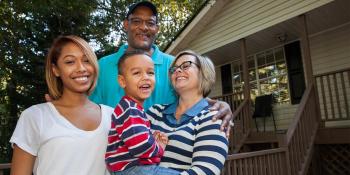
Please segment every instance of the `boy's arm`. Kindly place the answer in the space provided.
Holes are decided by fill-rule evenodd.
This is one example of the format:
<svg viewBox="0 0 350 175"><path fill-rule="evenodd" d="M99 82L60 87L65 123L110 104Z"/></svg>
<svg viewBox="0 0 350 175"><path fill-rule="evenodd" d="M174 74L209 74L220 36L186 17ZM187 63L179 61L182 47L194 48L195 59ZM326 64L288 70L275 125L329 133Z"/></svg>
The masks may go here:
<svg viewBox="0 0 350 175"><path fill-rule="evenodd" d="M127 112L124 112L123 116L118 117L120 125L116 127L118 133L126 146L128 147L130 154L134 155L134 156L147 159L156 157L159 158L163 155L164 151L162 147L158 144L150 131L149 125L149 121L139 115L143 114L136 109L129 108Z"/></svg>

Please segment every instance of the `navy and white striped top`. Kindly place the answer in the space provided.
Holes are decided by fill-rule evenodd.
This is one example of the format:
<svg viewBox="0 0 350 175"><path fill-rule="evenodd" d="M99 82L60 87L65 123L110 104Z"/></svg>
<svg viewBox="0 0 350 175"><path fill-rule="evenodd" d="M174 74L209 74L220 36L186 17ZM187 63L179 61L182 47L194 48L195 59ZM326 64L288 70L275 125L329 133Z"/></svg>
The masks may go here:
<svg viewBox="0 0 350 175"><path fill-rule="evenodd" d="M176 121L175 119L176 103L169 105L153 105L147 112L147 116L151 123L151 129L160 131L166 133L169 139L169 143L166 147L164 154L161 160L160 166L166 167L178 170L182 172L181 174L204 174L208 175L215 174L219 174L223 168L226 159L228 148L228 141L224 132L220 131L221 119L214 122L212 120L213 115L217 113L217 111L208 111L209 106L206 100L203 99L183 114L180 120Z"/></svg>

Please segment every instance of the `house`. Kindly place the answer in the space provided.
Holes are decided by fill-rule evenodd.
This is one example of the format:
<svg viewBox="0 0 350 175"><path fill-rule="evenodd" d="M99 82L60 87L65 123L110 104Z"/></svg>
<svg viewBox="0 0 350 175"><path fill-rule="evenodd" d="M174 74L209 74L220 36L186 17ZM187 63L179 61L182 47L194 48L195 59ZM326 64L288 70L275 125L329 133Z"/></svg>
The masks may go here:
<svg viewBox="0 0 350 175"><path fill-rule="evenodd" d="M256 175L265 174L288 175L305 174L350 174L350 32L350 1L346 0L208 0L206 5L200 11L167 48L166 52L174 55L183 49L191 49L212 59L216 67L216 84L210 95L213 98L224 100L230 104L234 113L235 126L230 141L230 154L227 159L223 174L235 174L239 175L252 174ZM274 117L262 118L252 118L254 111L254 102L256 97L271 93L274 99L273 110Z"/></svg>

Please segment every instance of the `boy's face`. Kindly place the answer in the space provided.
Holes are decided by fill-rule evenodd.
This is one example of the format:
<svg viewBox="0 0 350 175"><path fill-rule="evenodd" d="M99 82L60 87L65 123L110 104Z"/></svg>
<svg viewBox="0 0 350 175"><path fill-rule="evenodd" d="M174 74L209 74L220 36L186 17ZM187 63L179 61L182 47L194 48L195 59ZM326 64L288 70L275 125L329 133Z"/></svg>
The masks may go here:
<svg viewBox="0 0 350 175"><path fill-rule="evenodd" d="M133 98L137 103L143 104L144 100L150 96L154 88L155 80L154 66L153 62L149 56L141 54L142 55L135 55L128 57L122 65L123 69L122 71L122 75L118 75L118 81L120 86L125 89L125 94L131 98Z"/></svg>

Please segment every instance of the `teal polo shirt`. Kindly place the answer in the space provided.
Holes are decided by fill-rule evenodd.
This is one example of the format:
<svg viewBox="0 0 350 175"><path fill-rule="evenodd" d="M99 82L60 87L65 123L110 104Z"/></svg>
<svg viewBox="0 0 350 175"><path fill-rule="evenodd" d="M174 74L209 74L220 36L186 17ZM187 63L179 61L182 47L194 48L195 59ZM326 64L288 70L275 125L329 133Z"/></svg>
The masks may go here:
<svg viewBox="0 0 350 175"><path fill-rule="evenodd" d="M125 94L123 89L119 85L117 81L118 70L117 65L120 58L124 53L127 49L128 45L124 44L126 45L121 46L117 52L113 54L104 57L99 60L99 75L97 85L94 91L89 98L93 101L98 104L102 104L110 106L114 108L116 105ZM154 51L152 55L152 59L154 63L155 67L155 77L156 81L154 90L150 97L146 100L144 104L144 108L147 109L151 106L155 104L169 104L174 102L176 98L174 89L172 88L168 74L168 71L172 62L174 58L173 56L163 53L159 49L156 45L151 45Z"/></svg>

